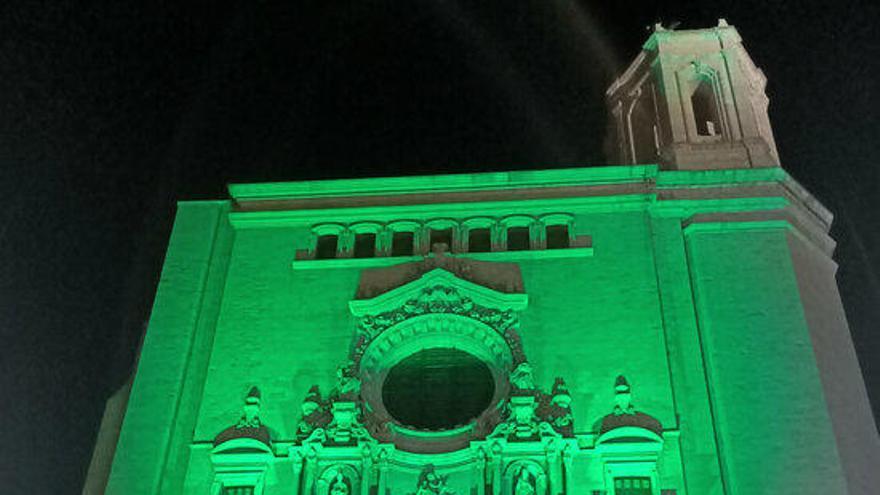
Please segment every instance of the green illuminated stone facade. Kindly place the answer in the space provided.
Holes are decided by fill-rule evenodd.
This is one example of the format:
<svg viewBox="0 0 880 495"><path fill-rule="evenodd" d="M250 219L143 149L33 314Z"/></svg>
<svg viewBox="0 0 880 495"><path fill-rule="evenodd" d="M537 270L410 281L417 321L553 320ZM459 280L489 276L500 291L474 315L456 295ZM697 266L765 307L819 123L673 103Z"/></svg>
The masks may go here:
<svg viewBox="0 0 880 495"><path fill-rule="evenodd" d="M742 97L764 89L739 78L754 68L732 27L653 34L639 58L608 92L620 166L423 177L232 185L229 200L180 203L154 307L109 473L102 478L94 461L88 487L114 494L475 495L870 494L877 487L878 441L835 285L829 213L774 162L776 153L759 98ZM709 80L709 111L697 80L683 105L674 105L672 58ZM641 95L652 95L651 133L639 128ZM737 62L742 71L712 69L717 59Z"/></svg>

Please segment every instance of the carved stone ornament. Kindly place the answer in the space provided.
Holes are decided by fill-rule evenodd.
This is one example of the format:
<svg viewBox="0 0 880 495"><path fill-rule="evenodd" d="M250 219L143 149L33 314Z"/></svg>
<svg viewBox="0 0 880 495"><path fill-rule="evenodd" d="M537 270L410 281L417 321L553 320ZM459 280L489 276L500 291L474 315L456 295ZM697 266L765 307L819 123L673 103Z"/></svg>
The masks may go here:
<svg viewBox="0 0 880 495"><path fill-rule="evenodd" d="M520 467L515 475L513 485L513 495L536 495L537 491L537 477L529 470L527 466Z"/></svg>
<svg viewBox="0 0 880 495"><path fill-rule="evenodd" d="M360 440L369 440L371 437L361 423L360 418L360 408L355 402L334 402L331 409L333 419L327 428L328 437L333 443L343 445L355 443Z"/></svg>
<svg viewBox="0 0 880 495"><path fill-rule="evenodd" d="M350 308L357 321L357 335L351 358L356 368L360 367L362 357L370 346L385 332L409 320L428 315L446 315L464 318L482 324L503 339L514 365L524 360L521 343L517 334L519 322L517 313L527 306L527 295L520 293L504 293L463 279L444 269L437 268L416 279L370 299L357 299L350 302Z"/></svg>
<svg viewBox="0 0 880 495"><path fill-rule="evenodd" d="M440 475L432 464L428 464L423 469L419 476L417 484L416 491L409 495L455 495L455 492L447 486L448 475Z"/></svg>
<svg viewBox="0 0 880 495"><path fill-rule="evenodd" d="M359 480L357 472L350 466L345 464L335 464L325 469L320 476L316 483L315 495L356 495L356 491Z"/></svg>
<svg viewBox="0 0 880 495"><path fill-rule="evenodd" d="M262 424L259 416L261 404L261 395L259 389L254 386L250 390L245 399L240 419L232 426L223 431L215 437L214 442L215 446L232 439L241 438L251 438L262 442L268 445L270 444L270 436L268 428Z"/></svg>
<svg viewBox="0 0 880 495"><path fill-rule="evenodd" d="M512 441L526 441L545 436L554 436L573 437L574 433L573 417L570 408L571 398L563 378L557 376L550 394L545 393L536 387L532 375L532 369L528 362L522 362L511 374L511 395L503 416L504 422L498 426L490 437L497 438L506 437Z"/></svg>
<svg viewBox="0 0 880 495"><path fill-rule="evenodd" d="M412 317L430 313L449 313L461 315L484 323L503 335L508 328L516 324L517 320L513 312L509 310L498 310L479 305L470 298L462 295L454 288L441 285L423 288L417 297L407 300L401 307L373 315L367 315L358 322L358 329L365 334L372 338L388 328L405 320Z"/></svg>
<svg viewBox="0 0 880 495"><path fill-rule="evenodd" d="M518 331L518 312L526 307L526 294L502 292L459 278L454 274L439 268L369 299L357 299L349 303L357 322L356 338L349 362L337 369L337 385L326 397L315 386L311 389L302 404L302 416L297 433L297 443L319 443L325 445L353 445L363 441L393 443L404 450L440 452L461 449L474 439L491 437L517 441L535 441L543 439L574 436L568 389L561 378L557 378L550 393L540 390L535 384L530 363L526 361ZM391 415L385 407L382 388L389 370L415 352L448 345L454 341L455 348L468 353L485 363L495 382L494 394L486 408L468 424L443 430L431 430L431 443L424 445L419 443L424 436Z"/></svg>
<svg viewBox="0 0 880 495"><path fill-rule="evenodd" d="M350 491L349 484L341 473L337 473L336 477L331 483L329 489L329 495L349 495Z"/></svg>
<svg viewBox="0 0 880 495"><path fill-rule="evenodd" d="M252 387L247 397L246 397L242 415L235 428L258 428L262 425L259 417L260 407L260 393L257 387Z"/></svg>
<svg viewBox="0 0 880 495"><path fill-rule="evenodd" d="M599 430L600 434L604 434L612 430L617 428L634 426L648 430L658 435L662 434L662 427L659 421L650 415L637 411L632 404L631 388L626 378L622 374L616 378L614 388L615 392L614 405L612 413L605 416L599 423Z"/></svg>

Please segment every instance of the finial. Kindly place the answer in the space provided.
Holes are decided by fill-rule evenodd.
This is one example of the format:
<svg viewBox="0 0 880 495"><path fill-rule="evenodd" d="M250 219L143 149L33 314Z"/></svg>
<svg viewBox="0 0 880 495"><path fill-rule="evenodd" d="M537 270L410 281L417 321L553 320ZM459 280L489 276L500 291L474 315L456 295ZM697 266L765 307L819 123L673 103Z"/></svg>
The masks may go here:
<svg viewBox="0 0 880 495"><path fill-rule="evenodd" d="M318 385L313 385L309 390L301 406L301 409L303 417L307 417L320 407L322 401L320 391Z"/></svg>
<svg viewBox="0 0 880 495"><path fill-rule="evenodd" d="M552 399L551 398L552 403L561 407L566 408L570 407L571 399L566 383L562 377L556 377L551 393Z"/></svg>
<svg viewBox="0 0 880 495"><path fill-rule="evenodd" d="M261 424L259 417L261 402L261 395L259 389L254 385L250 390L245 399L244 403L242 416L237 425L238 428L246 428L244 427L256 428L260 426Z"/></svg>
<svg viewBox="0 0 880 495"><path fill-rule="evenodd" d="M634 410L631 404L631 388L627 380L623 375L619 375L615 381L615 398L614 415L633 414Z"/></svg>
<svg viewBox="0 0 880 495"><path fill-rule="evenodd" d="M719 18L717 27L729 27L729 25L725 18Z"/></svg>

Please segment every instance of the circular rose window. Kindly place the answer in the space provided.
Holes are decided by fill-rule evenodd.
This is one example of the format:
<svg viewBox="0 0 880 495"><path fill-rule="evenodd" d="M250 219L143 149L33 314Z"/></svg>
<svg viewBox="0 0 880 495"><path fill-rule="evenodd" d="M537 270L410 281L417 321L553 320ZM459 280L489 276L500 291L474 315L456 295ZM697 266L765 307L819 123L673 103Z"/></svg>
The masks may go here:
<svg viewBox="0 0 880 495"><path fill-rule="evenodd" d="M418 429L437 431L449 430L471 422L482 414L491 404L495 391L495 381L492 373L486 363L469 353L454 348L430 348L413 353L395 364L389 371L382 385L382 401L389 415L403 425Z"/></svg>

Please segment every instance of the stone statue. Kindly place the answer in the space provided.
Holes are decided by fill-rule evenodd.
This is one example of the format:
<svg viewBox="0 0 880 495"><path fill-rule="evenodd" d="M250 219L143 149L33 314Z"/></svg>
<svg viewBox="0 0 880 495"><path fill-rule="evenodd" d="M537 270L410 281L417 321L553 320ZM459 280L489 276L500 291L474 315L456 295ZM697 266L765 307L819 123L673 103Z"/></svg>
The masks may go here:
<svg viewBox="0 0 880 495"><path fill-rule="evenodd" d="M349 487L341 473L337 473L336 477L332 483L329 492L330 495L349 495Z"/></svg>
<svg viewBox="0 0 880 495"><path fill-rule="evenodd" d="M534 476L529 471L527 467L523 466L516 476L514 487L514 495L535 495L537 490L536 491Z"/></svg>
<svg viewBox="0 0 880 495"><path fill-rule="evenodd" d="M535 389L534 379L532 373L532 366L527 362L523 362L516 367L510 374L510 384L516 389L526 391Z"/></svg>
<svg viewBox="0 0 880 495"><path fill-rule="evenodd" d="M571 398L566 384L563 378L557 376L551 394L549 420L554 428L565 436L573 436L573 418L570 406L571 402Z"/></svg>
<svg viewBox="0 0 880 495"><path fill-rule="evenodd" d="M336 372L337 380L336 393L338 397L343 400L356 400L360 393L361 384L359 379L353 375L354 363L350 361L347 365L338 367Z"/></svg>
<svg viewBox="0 0 880 495"><path fill-rule="evenodd" d="M454 492L446 486L447 476L443 476L437 473L434 466L429 463L422 471L419 478L416 492L412 495L454 495Z"/></svg>
<svg viewBox="0 0 880 495"><path fill-rule="evenodd" d="M302 415L297 426L297 440L302 441L309 437L316 429L326 427L332 417L326 404L322 398L318 386L312 386L309 391L301 406L301 411Z"/></svg>

